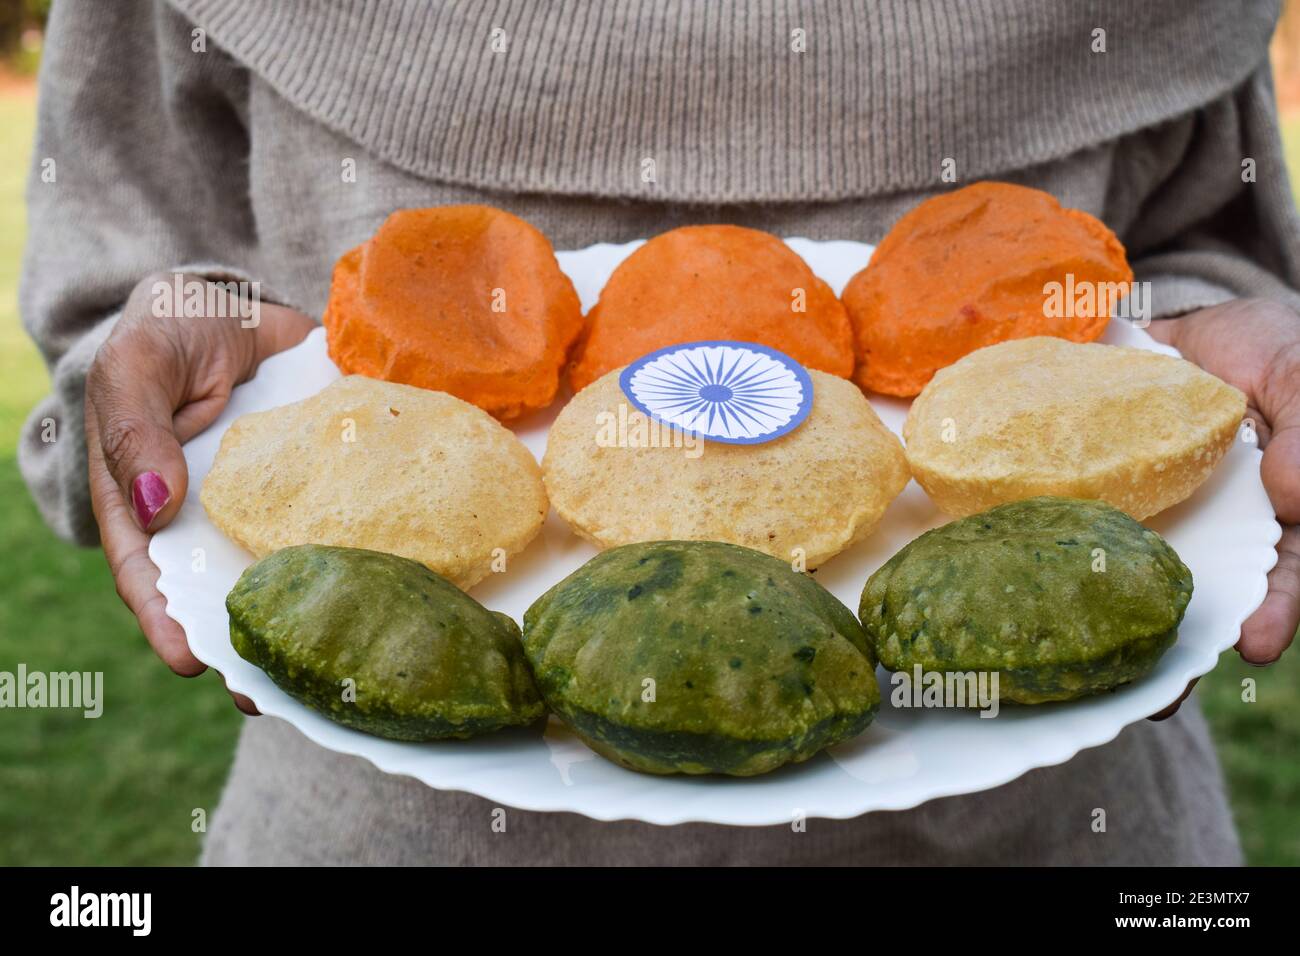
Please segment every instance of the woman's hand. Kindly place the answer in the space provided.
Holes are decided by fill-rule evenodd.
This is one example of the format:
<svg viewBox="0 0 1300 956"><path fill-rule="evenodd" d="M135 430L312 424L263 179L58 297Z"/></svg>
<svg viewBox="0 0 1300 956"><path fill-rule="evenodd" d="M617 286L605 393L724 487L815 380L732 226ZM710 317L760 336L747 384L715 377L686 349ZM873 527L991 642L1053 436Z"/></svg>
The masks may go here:
<svg viewBox="0 0 1300 956"><path fill-rule="evenodd" d="M1177 348L1184 357L1246 393L1248 409L1264 453L1261 468L1263 482L1284 532L1277 546L1278 562L1269 575L1268 593L1262 605L1244 622L1236 648L1244 661L1260 666L1275 662L1290 645L1300 624L1300 491L1300 316L1280 304L1262 300L1238 300L1173 319L1153 322L1148 330L1154 337ZM1184 697L1156 717L1161 719L1175 712Z"/></svg>
<svg viewBox="0 0 1300 956"><path fill-rule="evenodd" d="M158 571L147 555L149 535L172 520L187 494L188 475L180 445L212 423L228 401L234 385L249 379L263 359L300 342L315 325L308 316L284 307L258 303L257 321L241 319L240 303L230 301L220 284L207 299L219 316L192 317L156 316L153 292L156 282L174 286L174 274L166 273L144 278L131 294L121 318L95 356L86 382L85 419L90 491L104 550L120 596L135 616L153 649L178 675L196 676L206 668L190 651L182 628L165 613L165 601L156 588ZM239 709L256 714L252 702L234 694Z"/></svg>

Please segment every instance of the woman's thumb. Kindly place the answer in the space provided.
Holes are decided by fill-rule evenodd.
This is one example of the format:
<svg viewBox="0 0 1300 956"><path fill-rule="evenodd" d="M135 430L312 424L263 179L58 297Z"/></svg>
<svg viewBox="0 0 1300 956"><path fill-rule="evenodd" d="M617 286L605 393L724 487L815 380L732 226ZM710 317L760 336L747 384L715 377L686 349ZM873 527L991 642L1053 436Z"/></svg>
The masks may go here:
<svg viewBox="0 0 1300 956"><path fill-rule="evenodd" d="M187 490L187 467L172 424L173 412L163 390L147 380L119 380L114 383L87 383L87 414L95 416L98 438L107 468L120 488L140 529L149 533L167 524L179 509Z"/></svg>

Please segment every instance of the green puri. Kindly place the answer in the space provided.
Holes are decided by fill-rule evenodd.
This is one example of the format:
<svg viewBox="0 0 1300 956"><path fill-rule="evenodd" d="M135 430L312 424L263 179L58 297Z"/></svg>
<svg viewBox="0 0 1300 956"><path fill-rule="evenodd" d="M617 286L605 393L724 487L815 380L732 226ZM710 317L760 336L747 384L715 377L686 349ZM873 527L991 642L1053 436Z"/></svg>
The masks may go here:
<svg viewBox="0 0 1300 956"><path fill-rule="evenodd" d="M529 608L524 619L524 645L540 689L550 708L597 752L629 768L654 773L753 775L806 759L827 746L858 734L870 723L880 701L867 637L853 614L812 579L779 560L746 548L718 542L668 542L630 544L603 552L547 592Z"/></svg>
<svg viewBox="0 0 1300 956"><path fill-rule="evenodd" d="M1028 704L1079 698L1142 678L1173 643L1193 589L1191 573L1166 541L1122 512L1101 502L1054 497L1041 497L1005 504L931 530L904 547L871 577L863 590L859 614L881 663L892 671L997 671L1000 698Z"/></svg>
<svg viewBox="0 0 1300 956"><path fill-rule="evenodd" d="M232 642L240 656L263 669L277 686L300 702L339 723L377 736L412 741L471 736L538 720L545 711L523 658L518 626L506 615L489 611L445 579L416 562L393 555L359 549L306 545L282 549L249 566L227 598Z"/></svg>

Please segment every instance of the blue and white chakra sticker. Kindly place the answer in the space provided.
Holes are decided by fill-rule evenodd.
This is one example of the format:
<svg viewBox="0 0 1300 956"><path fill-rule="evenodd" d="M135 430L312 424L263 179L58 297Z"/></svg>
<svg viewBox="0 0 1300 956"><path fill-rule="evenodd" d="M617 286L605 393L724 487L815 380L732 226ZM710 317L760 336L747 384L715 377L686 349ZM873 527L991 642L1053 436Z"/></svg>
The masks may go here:
<svg viewBox="0 0 1300 956"><path fill-rule="evenodd" d="M803 366L782 352L754 343L731 341L705 341L675 345L649 353L629 365L620 375L620 386L632 404L653 420L721 443L754 444L766 442L788 433L802 423L811 410L813 399L812 380Z"/></svg>

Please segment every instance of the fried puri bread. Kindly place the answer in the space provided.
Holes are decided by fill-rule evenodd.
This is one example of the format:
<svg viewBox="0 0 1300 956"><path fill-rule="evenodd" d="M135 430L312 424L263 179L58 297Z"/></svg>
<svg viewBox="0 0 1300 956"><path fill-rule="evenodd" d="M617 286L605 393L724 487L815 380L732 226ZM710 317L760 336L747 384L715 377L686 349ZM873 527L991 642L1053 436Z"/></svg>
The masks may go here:
<svg viewBox="0 0 1300 956"><path fill-rule="evenodd" d="M1227 450L1246 411L1243 393L1185 360L1146 350L1098 344L1079 344L1052 337L1034 337L981 348L936 374L912 405L903 431L912 473L942 511L959 517L1003 503L1043 495L1102 500L1140 520L1186 499L1206 479Z"/></svg>
<svg viewBox="0 0 1300 956"><path fill-rule="evenodd" d="M581 304L569 278L561 271L549 240L530 223L501 210L477 204L400 210L391 214L369 240L341 256L334 270L328 306L323 317L330 356L342 371L451 393L505 421L544 407L553 401L570 349L582 330Z"/></svg>
<svg viewBox="0 0 1300 956"><path fill-rule="evenodd" d="M576 533L602 548L653 540L715 540L744 546L812 568L865 537L909 480L902 444L881 422L858 388L846 380L810 369L815 398L808 418L795 430L769 442L747 445L712 442L657 424L635 409L619 387L619 370L611 371L577 394L560 413L550 431L542 472L553 505Z"/></svg>
<svg viewBox="0 0 1300 956"><path fill-rule="evenodd" d="M227 431L201 491L201 501L213 523L230 538L260 558L287 546L314 544L361 548L414 559L466 589L490 573L494 556L521 551L540 529L549 507L537 463L518 439L487 413L448 394L349 375L302 402L239 417Z"/></svg>
<svg viewBox="0 0 1300 956"><path fill-rule="evenodd" d="M1104 224L1084 211L1066 208L1047 192L1007 183L980 182L932 197L908 212L887 234L864 269L848 281L842 299L855 329L857 355L855 378L865 389L900 396L916 396L936 371L976 349L1007 340L1046 334L1084 343L1101 337L1116 301L1126 295L1133 277L1123 245ZM1045 306L1045 286L1052 281L1095 292L1091 300L1071 301L1071 308L1053 316Z"/></svg>
<svg viewBox="0 0 1300 956"><path fill-rule="evenodd" d="M781 240L767 232L728 225L679 227L655 237L634 251L613 271L588 319L569 377L575 393L612 369L624 366L649 352L675 344L709 340L735 340L759 343L783 352L806 366L848 378L854 370L853 335L846 311L827 284L816 276L802 258Z"/></svg>

